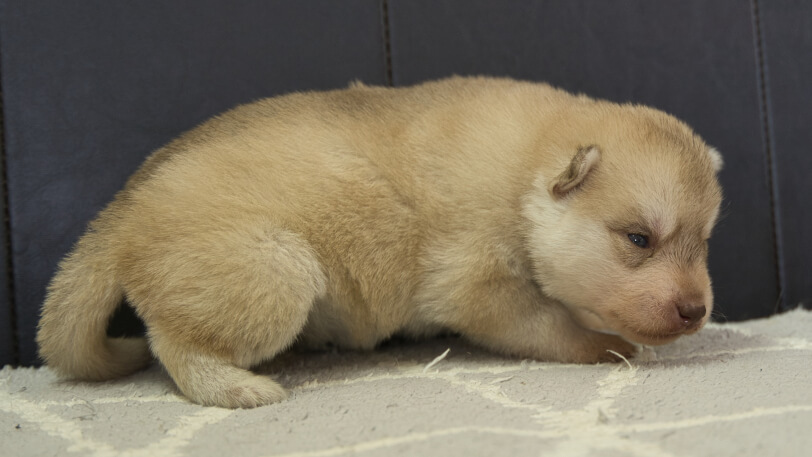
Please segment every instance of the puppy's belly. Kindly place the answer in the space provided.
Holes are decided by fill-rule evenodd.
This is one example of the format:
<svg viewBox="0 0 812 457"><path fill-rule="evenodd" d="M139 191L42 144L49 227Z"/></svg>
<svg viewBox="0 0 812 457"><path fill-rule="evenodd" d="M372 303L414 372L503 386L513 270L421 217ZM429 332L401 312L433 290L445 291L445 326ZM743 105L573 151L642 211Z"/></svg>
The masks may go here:
<svg viewBox="0 0 812 457"><path fill-rule="evenodd" d="M307 323L296 341L296 346L303 349L314 350L321 350L336 346L349 349L366 349L368 345L364 345L355 335L352 335L351 330L347 324L339 320L328 316L318 316L311 312ZM370 347L375 347L373 343Z"/></svg>
<svg viewBox="0 0 812 457"><path fill-rule="evenodd" d="M391 314L377 317L371 313L353 313L352 309L323 299L316 302L310 312L307 323L296 341L296 346L300 348L320 350L336 347L344 349L365 350L373 349L377 344L395 335L416 339L430 338L448 332L445 327L413 315L403 320L394 321Z"/></svg>
<svg viewBox="0 0 812 457"><path fill-rule="evenodd" d="M372 349L382 338L382 329L376 328L372 319L362 319L358 312L353 312L352 305L341 304L329 298L321 298L315 302L309 313L307 323L297 339L297 346L309 349L324 349L333 346L349 349ZM355 309L366 307L356 304Z"/></svg>

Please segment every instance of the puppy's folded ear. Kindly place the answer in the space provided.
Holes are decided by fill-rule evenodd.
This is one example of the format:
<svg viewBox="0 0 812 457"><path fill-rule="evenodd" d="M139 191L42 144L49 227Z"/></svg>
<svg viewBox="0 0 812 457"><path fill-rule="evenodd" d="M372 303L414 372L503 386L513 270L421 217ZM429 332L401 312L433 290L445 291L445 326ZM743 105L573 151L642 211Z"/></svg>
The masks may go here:
<svg viewBox="0 0 812 457"><path fill-rule="evenodd" d="M724 164L723 159L721 155L717 149L713 147L708 147L708 154L711 160L714 171L718 173L722 169Z"/></svg>
<svg viewBox="0 0 812 457"><path fill-rule="evenodd" d="M558 176L553 180L550 186L550 194L556 199L562 198L580 186L593 168L599 163L601 154L599 148L593 144L589 146L580 148L573 158L568 167Z"/></svg>

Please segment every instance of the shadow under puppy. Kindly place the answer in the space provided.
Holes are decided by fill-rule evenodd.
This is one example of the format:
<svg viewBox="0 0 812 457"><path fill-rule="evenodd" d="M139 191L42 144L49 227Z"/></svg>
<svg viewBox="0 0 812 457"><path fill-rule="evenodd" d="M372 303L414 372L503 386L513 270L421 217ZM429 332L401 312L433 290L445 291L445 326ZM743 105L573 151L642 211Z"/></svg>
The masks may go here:
<svg viewBox="0 0 812 457"><path fill-rule="evenodd" d="M699 330L711 314L712 296L706 264L708 240L720 209L721 191L716 178L722 159L683 123L657 110L575 96L539 83L487 78L453 78L406 88L353 86L345 90L292 94L240 106L188 132L150 156L62 262L49 287L37 336L42 358L63 377L98 381L134 372L156 355L184 394L199 404L250 408L284 399L285 389L248 369L295 344L369 348L396 333L423 338L448 329L497 352L542 360L589 363L613 359L608 350L630 355L635 343L662 344ZM125 295L147 327L147 340L106 338L107 321Z"/></svg>

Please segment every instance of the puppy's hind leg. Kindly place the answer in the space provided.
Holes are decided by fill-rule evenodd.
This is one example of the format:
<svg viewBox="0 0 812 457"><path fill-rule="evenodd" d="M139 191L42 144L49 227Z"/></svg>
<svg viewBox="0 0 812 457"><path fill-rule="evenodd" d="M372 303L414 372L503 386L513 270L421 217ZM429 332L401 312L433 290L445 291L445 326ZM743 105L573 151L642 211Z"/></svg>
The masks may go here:
<svg viewBox="0 0 812 457"><path fill-rule="evenodd" d="M283 230L255 230L239 229L243 232L219 234L205 240L205 255L196 255L194 259L183 257L167 275L165 293L148 298L162 302L153 311L144 313L153 351L184 394L199 404L235 408L249 408L276 402L286 397L284 389L272 380L249 371L250 367L270 358L291 345L304 326L315 299L325 292L326 278L315 255L306 242L294 234Z"/></svg>
<svg viewBox="0 0 812 457"><path fill-rule="evenodd" d="M245 367L238 367L232 358L204 352L192 347L185 347L170 339L156 335L152 337L153 349L181 391L194 402L206 406L216 406L228 408L252 408L278 402L286 398L287 394L284 388L274 381L264 376L254 374Z"/></svg>

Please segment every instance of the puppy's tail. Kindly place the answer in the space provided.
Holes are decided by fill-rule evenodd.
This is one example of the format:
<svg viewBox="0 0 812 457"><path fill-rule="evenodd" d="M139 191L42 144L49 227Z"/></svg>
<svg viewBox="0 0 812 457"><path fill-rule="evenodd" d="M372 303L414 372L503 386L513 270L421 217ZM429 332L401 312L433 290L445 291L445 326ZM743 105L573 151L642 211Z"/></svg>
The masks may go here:
<svg viewBox="0 0 812 457"><path fill-rule="evenodd" d="M107 338L106 331L108 322L123 298L123 290L117 282L109 257L104 255L101 237L95 232L91 231L84 235L70 255L61 262L59 269L49 286L38 329L37 340L40 356L46 364L63 377L84 380L103 380L127 375L144 367L152 360L145 338Z"/></svg>

